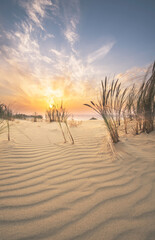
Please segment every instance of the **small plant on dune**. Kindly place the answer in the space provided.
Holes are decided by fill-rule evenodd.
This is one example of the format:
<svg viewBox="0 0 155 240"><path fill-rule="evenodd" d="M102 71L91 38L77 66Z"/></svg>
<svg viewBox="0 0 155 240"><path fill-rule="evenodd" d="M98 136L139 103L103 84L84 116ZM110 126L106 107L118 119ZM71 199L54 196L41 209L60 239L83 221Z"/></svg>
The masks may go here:
<svg viewBox="0 0 155 240"><path fill-rule="evenodd" d="M128 118L130 119L131 122L133 119L133 108L135 97L135 85L134 83L131 89L130 89L127 97L126 104L126 110L128 114Z"/></svg>
<svg viewBox="0 0 155 240"><path fill-rule="evenodd" d="M154 123L155 103L155 64L154 62L151 75L147 81L146 79L150 68L148 68L148 70L144 78L143 82L137 90L134 84L132 88L131 88L128 94L128 95L125 108L125 112L127 116L130 120L135 120L135 124L134 131L135 134L139 134L140 132L144 132L148 133L154 130Z"/></svg>
<svg viewBox="0 0 155 240"><path fill-rule="evenodd" d="M6 127L4 122L1 118L0 121L0 133L1 135L4 131Z"/></svg>
<svg viewBox="0 0 155 240"><path fill-rule="evenodd" d="M35 111L34 116L34 120L32 121L37 122L37 113Z"/></svg>
<svg viewBox="0 0 155 240"><path fill-rule="evenodd" d="M61 122L65 122L64 123L67 129L67 131L71 140L72 144L74 144L74 140L68 125L68 119L69 115L67 111L63 105L63 102L61 102L61 104L60 108L57 108L57 113L59 117L58 120L59 118L59 125Z"/></svg>
<svg viewBox="0 0 155 240"><path fill-rule="evenodd" d="M6 128L3 117L4 117L5 105L4 104L0 104L0 134L3 133L5 128Z"/></svg>
<svg viewBox="0 0 155 240"><path fill-rule="evenodd" d="M5 107L5 105L4 104L0 104L0 118L2 119L4 113Z"/></svg>
<svg viewBox="0 0 155 240"><path fill-rule="evenodd" d="M154 62L151 75L148 80L146 80L147 74L148 76L149 68L143 82L137 91L136 92L133 85L134 92L132 89L133 92L129 94L129 97L132 98L131 105L129 106L131 106L130 110L132 109L134 119L136 120L136 124L134 130L135 134L140 134L138 133L143 132L150 133L154 128L154 122L155 104L155 64ZM129 108L127 104L127 109L129 113Z"/></svg>
<svg viewBox="0 0 155 240"><path fill-rule="evenodd" d="M62 123L62 114L59 109L58 105L54 104L52 106L51 105L47 111L46 109L46 115L50 122L58 122L60 129L62 133L64 139L64 143L68 142L66 140L65 134L63 130Z"/></svg>
<svg viewBox="0 0 155 240"><path fill-rule="evenodd" d="M102 88L101 86L100 98L98 99L98 103L93 103L95 102L91 101L91 105L89 104L83 104L93 109L96 112L101 115L106 125L112 139L113 143L117 143L119 140L118 129L118 125L120 125L120 119L121 113L125 100L126 88L123 92L121 89L121 84L118 79L112 81L111 85L107 83L107 78L106 76L104 83L102 80L101 83Z"/></svg>
<svg viewBox="0 0 155 240"><path fill-rule="evenodd" d="M9 121L12 120L12 115L13 117L12 111L9 107L9 106L4 105L6 104L1 104L0 107L0 111L1 127L1 131L4 130L5 126L4 125L4 120L6 121L8 133L8 141L10 141L10 125Z"/></svg>
<svg viewBox="0 0 155 240"><path fill-rule="evenodd" d="M72 117L71 120L68 121L69 127L77 127L82 124L82 121L73 120L75 119Z"/></svg>
<svg viewBox="0 0 155 240"><path fill-rule="evenodd" d="M74 139L69 128L68 123L68 119L69 115L66 109L63 105L63 103L62 101L60 105L58 104L53 104L52 107L51 107L46 111L49 119L50 121L51 122L56 121L54 122L58 122L60 129L62 133L62 135L64 139L64 143L68 142L67 141L64 130L63 129L63 124L65 124L67 131L71 140L72 144L74 144Z"/></svg>
<svg viewBox="0 0 155 240"><path fill-rule="evenodd" d="M62 122L62 114L58 108L56 108L56 111L57 121L59 124L59 126L61 130L64 140L64 144L65 143L67 142L64 131L63 130L61 122Z"/></svg>
<svg viewBox="0 0 155 240"><path fill-rule="evenodd" d="M127 92L127 96L125 100L126 100L124 106L123 113L122 111L124 123L124 129L126 134L128 133L128 129L127 128L128 122L133 120L134 118L134 108L135 94L136 96L135 89L135 83Z"/></svg>
<svg viewBox="0 0 155 240"><path fill-rule="evenodd" d="M57 113L55 106L53 104L53 106L48 108L46 111L46 115L50 122L52 122L56 121Z"/></svg>
<svg viewBox="0 0 155 240"><path fill-rule="evenodd" d="M138 93L137 107L137 111L138 115L142 115L143 121L143 129L142 127L143 132L150 133L152 130L153 132L154 127L153 122L154 124L155 103L155 62L154 62L152 70L152 74L150 78L146 81L143 82Z"/></svg>
<svg viewBox="0 0 155 240"><path fill-rule="evenodd" d="M127 129L128 119L126 115L126 111L125 110L121 113L123 113L124 127L124 130L127 135L128 132L128 127Z"/></svg>
<svg viewBox="0 0 155 240"><path fill-rule="evenodd" d="M4 115L7 124L8 134L8 141L10 141L10 122L12 118L12 110L8 107L10 106L6 107L5 113L5 117Z"/></svg>

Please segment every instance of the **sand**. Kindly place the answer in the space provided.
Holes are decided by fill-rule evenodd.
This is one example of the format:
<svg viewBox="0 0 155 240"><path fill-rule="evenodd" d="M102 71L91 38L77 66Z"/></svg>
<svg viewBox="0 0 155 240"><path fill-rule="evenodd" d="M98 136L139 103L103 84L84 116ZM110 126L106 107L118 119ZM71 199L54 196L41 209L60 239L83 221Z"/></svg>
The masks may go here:
<svg viewBox="0 0 155 240"><path fill-rule="evenodd" d="M144 240L155 240L155 132L148 134L143 134L136 136L127 135L121 137L120 142L116 145L115 156L111 151L107 143L107 137L105 128L102 121L86 121L76 128L71 128L75 141L75 146L68 141L65 145L59 127L57 123L18 121L13 121L11 128L11 141L7 142L7 134L3 133L0 137L0 240L37 240L41 239L50 240Z"/></svg>

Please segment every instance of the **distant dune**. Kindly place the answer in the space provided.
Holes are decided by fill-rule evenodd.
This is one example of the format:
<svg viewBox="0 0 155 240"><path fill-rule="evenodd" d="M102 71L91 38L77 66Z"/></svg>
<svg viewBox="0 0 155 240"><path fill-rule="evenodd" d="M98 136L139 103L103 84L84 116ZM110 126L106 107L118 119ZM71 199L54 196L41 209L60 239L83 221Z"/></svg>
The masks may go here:
<svg viewBox="0 0 155 240"><path fill-rule="evenodd" d="M155 238L155 132L134 136L127 135L120 138L120 142L116 146L114 155L108 145L107 132L102 121L85 121L77 127L71 129L75 142L73 146L69 141L64 145L62 136L57 123L21 121L14 120L11 129L11 141L7 142L7 134L3 133L0 137L0 240L37 240L41 239L50 240L154 240Z"/></svg>

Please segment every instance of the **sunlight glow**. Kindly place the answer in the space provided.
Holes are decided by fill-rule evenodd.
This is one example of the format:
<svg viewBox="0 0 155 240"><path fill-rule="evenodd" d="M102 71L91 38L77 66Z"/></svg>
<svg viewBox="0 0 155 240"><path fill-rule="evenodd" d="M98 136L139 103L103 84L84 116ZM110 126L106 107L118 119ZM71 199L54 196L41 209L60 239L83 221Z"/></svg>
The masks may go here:
<svg viewBox="0 0 155 240"><path fill-rule="evenodd" d="M51 108L52 108L54 104L61 100L63 98L64 98L62 90L60 89L53 90L52 88L48 87L45 92L45 96L47 97L47 105Z"/></svg>
<svg viewBox="0 0 155 240"><path fill-rule="evenodd" d="M54 100L55 99L51 98L49 103L49 107L52 108L54 104Z"/></svg>
<svg viewBox="0 0 155 240"><path fill-rule="evenodd" d="M47 87L45 94L47 97L53 96L54 97L59 98L63 97L63 94L61 89L57 89L53 90L51 87Z"/></svg>

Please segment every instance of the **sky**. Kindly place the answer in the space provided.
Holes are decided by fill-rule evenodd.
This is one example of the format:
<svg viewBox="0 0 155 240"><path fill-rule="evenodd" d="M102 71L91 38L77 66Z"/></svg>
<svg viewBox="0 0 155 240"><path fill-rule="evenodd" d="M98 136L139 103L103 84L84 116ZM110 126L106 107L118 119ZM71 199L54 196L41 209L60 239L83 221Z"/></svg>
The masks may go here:
<svg viewBox="0 0 155 240"><path fill-rule="evenodd" d="M129 85L136 81L138 82L155 59L155 1L153 0L39 0L0 0L0 101L12 106L14 112L31 113L43 113L53 102L63 100L71 113L84 112L88 110L83 104L87 103L95 98L101 82L107 76L110 78L119 77L122 82Z"/></svg>

